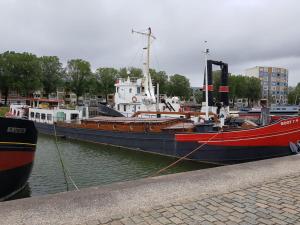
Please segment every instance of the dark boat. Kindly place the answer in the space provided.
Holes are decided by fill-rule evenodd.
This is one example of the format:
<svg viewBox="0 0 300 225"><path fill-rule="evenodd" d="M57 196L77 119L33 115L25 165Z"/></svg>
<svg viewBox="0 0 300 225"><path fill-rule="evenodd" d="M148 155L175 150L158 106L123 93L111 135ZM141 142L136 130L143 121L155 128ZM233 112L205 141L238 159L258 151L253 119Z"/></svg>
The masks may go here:
<svg viewBox="0 0 300 225"><path fill-rule="evenodd" d="M204 161L219 162L232 163L250 161L296 154L299 152L300 130L300 117L289 117L291 118L282 119L269 125L248 129L242 129L223 131L218 131L203 133L194 132L187 134L176 134L175 137L179 148L185 149L186 152L192 151L193 149L200 148L196 154L195 152L196 157Z"/></svg>
<svg viewBox="0 0 300 225"><path fill-rule="evenodd" d="M17 193L24 188L30 175L33 164L36 146L37 138L37 131L33 121L26 120L20 119L8 118L4 118L0 117L0 200L4 200L12 196Z"/></svg>
<svg viewBox="0 0 300 225"><path fill-rule="evenodd" d="M272 120L271 125L267 113L263 114L260 125L247 123L242 120L228 121L229 117L225 120L227 109L229 108L228 65L221 61L207 60L207 85L205 85L207 101L207 106L203 123L193 123L189 118L205 114L200 112L138 112L133 115L138 117L140 113L149 114L156 114L160 118L118 117L99 117L81 120L74 123L59 122L52 124L36 122L37 129L42 133L60 136L73 139L117 146L154 153L206 162L228 164L262 159L283 156L298 153L298 140L300 140L300 117L280 118L276 121ZM212 74L213 64L221 67L221 86L219 87L220 97L220 102L216 103L213 98L213 89ZM162 118L160 114L168 114L172 116L171 114L182 114L177 118ZM28 117L34 120L37 116L40 117L40 111ZM208 107L214 108L216 113L208 112ZM267 112L265 107L262 112Z"/></svg>
<svg viewBox="0 0 300 225"><path fill-rule="evenodd" d="M300 137L300 117L293 117L280 120L270 125L253 127L240 128L236 127L225 130L213 130L216 128L211 126L211 131L198 132L194 124L185 119L170 119L160 118L154 119L132 118L118 118L98 117L93 119L83 120L81 124L56 124L55 126L47 124L36 123L38 130L43 133L61 136L73 139L103 144L107 144L136 150L176 157L189 156L185 158L198 161L225 164L229 164L257 160L294 154L298 153Z"/></svg>

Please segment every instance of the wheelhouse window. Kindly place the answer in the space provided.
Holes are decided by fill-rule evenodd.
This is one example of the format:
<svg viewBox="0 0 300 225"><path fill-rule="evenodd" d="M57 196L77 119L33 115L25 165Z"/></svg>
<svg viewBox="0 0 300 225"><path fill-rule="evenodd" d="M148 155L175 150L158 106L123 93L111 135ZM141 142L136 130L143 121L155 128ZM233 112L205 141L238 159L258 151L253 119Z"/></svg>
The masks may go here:
<svg viewBox="0 0 300 225"><path fill-rule="evenodd" d="M47 119L48 121L52 121L52 115L51 114L47 114Z"/></svg>
<svg viewBox="0 0 300 225"><path fill-rule="evenodd" d="M44 120L46 119L46 114L42 113L41 115L41 119Z"/></svg>
<svg viewBox="0 0 300 225"><path fill-rule="evenodd" d="M36 119L40 119L40 113L36 113L35 117Z"/></svg>
<svg viewBox="0 0 300 225"><path fill-rule="evenodd" d="M34 118L34 112L31 112L30 115L31 118Z"/></svg>

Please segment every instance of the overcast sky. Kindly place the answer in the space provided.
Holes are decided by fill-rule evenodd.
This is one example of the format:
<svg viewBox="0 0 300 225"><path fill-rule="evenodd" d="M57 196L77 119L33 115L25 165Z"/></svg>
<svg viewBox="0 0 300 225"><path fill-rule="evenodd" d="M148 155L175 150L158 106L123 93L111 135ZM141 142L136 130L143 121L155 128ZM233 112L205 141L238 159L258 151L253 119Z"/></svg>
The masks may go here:
<svg viewBox="0 0 300 225"><path fill-rule="evenodd" d="M93 69L100 67L126 67L131 66L142 67L142 49L145 45L145 38L130 33L132 28L143 32L150 26L157 39L152 43L151 66L157 70L164 70L170 75L177 73L187 76L193 86L202 86L203 81L204 57L202 52L204 48L204 41L207 40L211 54L210 59L221 60L229 64L229 71L235 74L244 73L245 69L259 65L284 67L289 69L289 86L295 86L300 79L300 1L296 0L132 0L0 0L0 52L11 50L22 52L26 51L39 55L57 55L65 64L69 59L78 58L85 59L91 63Z"/></svg>

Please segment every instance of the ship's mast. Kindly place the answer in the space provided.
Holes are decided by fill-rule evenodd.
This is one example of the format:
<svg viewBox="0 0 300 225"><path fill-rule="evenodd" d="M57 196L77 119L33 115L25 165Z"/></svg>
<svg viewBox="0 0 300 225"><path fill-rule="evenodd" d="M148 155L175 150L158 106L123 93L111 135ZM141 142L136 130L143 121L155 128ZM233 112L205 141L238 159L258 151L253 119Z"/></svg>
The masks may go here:
<svg viewBox="0 0 300 225"><path fill-rule="evenodd" d="M143 48L147 50L145 65L145 72L147 87L151 98L154 98L154 94L152 90L153 89L151 77L150 72L150 52L151 38L156 39L152 34L151 28L149 27L147 31L148 32L143 32L132 30L132 33L134 33L142 35L147 36L147 47L145 48Z"/></svg>
<svg viewBox="0 0 300 225"><path fill-rule="evenodd" d="M207 47L207 41L205 41L205 48L204 52L205 60L205 82L206 80L205 85L205 99L206 103L205 112L205 120L208 120L209 119L208 114L209 107L208 104L208 74L207 61L207 57L209 53L209 49Z"/></svg>

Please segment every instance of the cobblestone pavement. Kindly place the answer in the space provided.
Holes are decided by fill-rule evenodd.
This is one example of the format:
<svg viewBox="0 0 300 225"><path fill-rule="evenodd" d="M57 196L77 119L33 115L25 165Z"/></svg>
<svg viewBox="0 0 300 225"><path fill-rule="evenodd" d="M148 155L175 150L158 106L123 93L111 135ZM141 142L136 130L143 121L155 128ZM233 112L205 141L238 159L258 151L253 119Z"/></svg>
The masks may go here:
<svg viewBox="0 0 300 225"><path fill-rule="evenodd" d="M87 222L83 225L97 225L101 224L114 225L133 225L138 224L143 225L152 224L150 225L173 224L187 224L216 225L220 224L233 225L239 224L240 225L263 224L267 225L272 224L278 224L282 225L287 224L300 224L300 174L296 176L290 176L275 180L270 181L264 184L234 191L229 193L222 194L204 198L198 198L181 201L170 204L158 206L146 211L140 211L130 216L117 215L110 218L104 218Z"/></svg>

